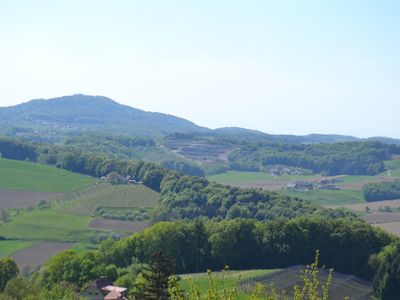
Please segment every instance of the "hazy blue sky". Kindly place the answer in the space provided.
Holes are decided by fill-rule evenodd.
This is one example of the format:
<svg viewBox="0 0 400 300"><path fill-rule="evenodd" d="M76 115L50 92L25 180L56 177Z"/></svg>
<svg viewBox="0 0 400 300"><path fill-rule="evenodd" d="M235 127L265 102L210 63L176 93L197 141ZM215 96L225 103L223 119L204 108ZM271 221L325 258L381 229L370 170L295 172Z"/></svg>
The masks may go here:
<svg viewBox="0 0 400 300"><path fill-rule="evenodd" d="M239 126L275 133L303 134L316 132L349 134L363 137L380 135L400 137L400 1L368 0L274 1L217 1L178 1L160 0L124 1L112 0L42 1L0 0L0 106L7 106L37 98L46 98L77 93L105 95L119 102L143 109L174 114L208 127Z"/></svg>

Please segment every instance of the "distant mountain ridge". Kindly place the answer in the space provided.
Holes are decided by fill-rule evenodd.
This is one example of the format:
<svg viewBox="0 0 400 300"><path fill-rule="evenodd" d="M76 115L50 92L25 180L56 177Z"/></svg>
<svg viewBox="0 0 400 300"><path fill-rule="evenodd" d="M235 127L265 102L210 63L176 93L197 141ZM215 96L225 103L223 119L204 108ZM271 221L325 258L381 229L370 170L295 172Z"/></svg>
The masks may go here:
<svg viewBox="0 0 400 300"><path fill-rule="evenodd" d="M290 135L274 135L255 130L235 127L226 127L213 130L205 127L199 126L188 120L167 114L155 112L148 112L120 104L109 98L102 96L94 96L78 94L70 96L66 96L48 99L37 99L13 106L7 107L0 107L0 133L12 136L27 136L36 138L59 140L63 137L90 131L129 136L145 136L153 138L162 138L174 133L188 133L203 136L230 137L238 138L248 141L263 141L283 143L327 143L357 141L364 140L359 138L351 136L331 134L311 134L302 136ZM384 137L374 137L369 139L387 143L400 144L400 140Z"/></svg>
<svg viewBox="0 0 400 300"><path fill-rule="evenodd" d="M45 100L34 100L21 104L15 106L0 108L0 124L10 127L17 128L41 130L68 131L98 131L117 134L159 137L175 132L206 132L211 130L200 126L198 126L187 120L166 114L145 111L120 104L106 97L100 96L90 96L79 94L77 95L67 96Z"/></svg>

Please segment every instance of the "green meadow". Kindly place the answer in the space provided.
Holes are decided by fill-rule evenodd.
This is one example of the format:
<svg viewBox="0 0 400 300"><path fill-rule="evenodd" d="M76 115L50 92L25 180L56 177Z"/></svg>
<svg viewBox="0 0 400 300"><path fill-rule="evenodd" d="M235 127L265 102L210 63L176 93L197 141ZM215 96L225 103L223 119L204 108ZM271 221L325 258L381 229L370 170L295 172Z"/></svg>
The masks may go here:
<svg viewBox="0 0 400 300"><path fill-rule="evenodd" d="M78 241L83 242L89 241L90 234L91 230L87 227L91 219L90 217L69 215L51 210L39 210L37 209L32 211L24 210L19 210L18 214L13 216L9 222L0 224L0 232L2 236L8 239L18 239L30 241L37 240L72 242Z"/></svg>
<svg viewBox="0 0 400 300"><path fill-rule="evenodd" d="M243 184L266 180L292 180L311 179L318 178L318 175L286 175L278 177L273 176L263 172L255 172L233 171L229 171L227 172L207 177L208 180L218 182L225 184L232 184L230 185L239 184Z"/></svg>
<svg viewBox="0 0 400 300"><path fill-rule="evenodd" d="M1 241L0 242L0 258L6 256L8 256L17 251L28 247L32 245L34 243L31 241L11 240L3 240Z"/></svg>
<svg viewBox="0 0 400 300"><path fill-rule="evenodd" d="M321 205L345 205L350 204L361 203L365 202L361 191L353 190L339 190L335 191L327 190L294 190L296 191L290 190L283 190L279 192L281 193L290 196L294 197L298 197L312 202Z"/></svg>
<svg viewBox="0 0 400 300"><path fill-rule="evenodd" d="M20 190L38 192L59 192L63 193L75 191L94 182L94 178L74 173L46 165L0 158L0 189Z"/></svg>

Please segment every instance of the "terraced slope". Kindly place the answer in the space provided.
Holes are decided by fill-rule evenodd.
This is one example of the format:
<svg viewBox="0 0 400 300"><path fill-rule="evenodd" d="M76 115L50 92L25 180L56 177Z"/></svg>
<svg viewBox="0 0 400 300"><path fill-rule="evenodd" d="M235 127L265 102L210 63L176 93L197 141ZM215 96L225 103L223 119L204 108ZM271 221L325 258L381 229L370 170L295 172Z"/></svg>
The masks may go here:
<svg viewBox="0 0 400 300"><path fill-rule="evenodd" d="M158 203L160 194L143 185L130 184L126 185L112 185L103 183L101 184L95 185L73 193L72 194L68 194L57 199L60 204L60 208L63 212L75 215L93 215L98 207L127 208L154 208Z"/></svg>

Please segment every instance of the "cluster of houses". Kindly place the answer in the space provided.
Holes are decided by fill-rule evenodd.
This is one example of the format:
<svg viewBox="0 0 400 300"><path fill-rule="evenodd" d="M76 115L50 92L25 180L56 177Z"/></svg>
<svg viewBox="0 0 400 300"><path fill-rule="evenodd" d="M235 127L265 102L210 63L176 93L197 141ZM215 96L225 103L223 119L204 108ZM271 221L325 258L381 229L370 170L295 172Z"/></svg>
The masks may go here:
<svg viewBox="0 0 400 300"><path fill-rule="evenodd" d="M301 181L299 180L288 183L286 187L288 189L308 190L312 190L316 189L321 190L340 190L342 189L338 186L334 184L340 182L344 181L340 178L338 177L334 177L332 178L321 178L313 182L307 181Z"/></svg>
<svg viewBox="0 0 400 300"><path fill-rule="evenodd" d="M80 298L81 297L88 300L127 300L127 289L123 287L114 286L113 282L106 278L101 278L95 280L89 284L86 288L84 288L80 294Z"/></svg>

